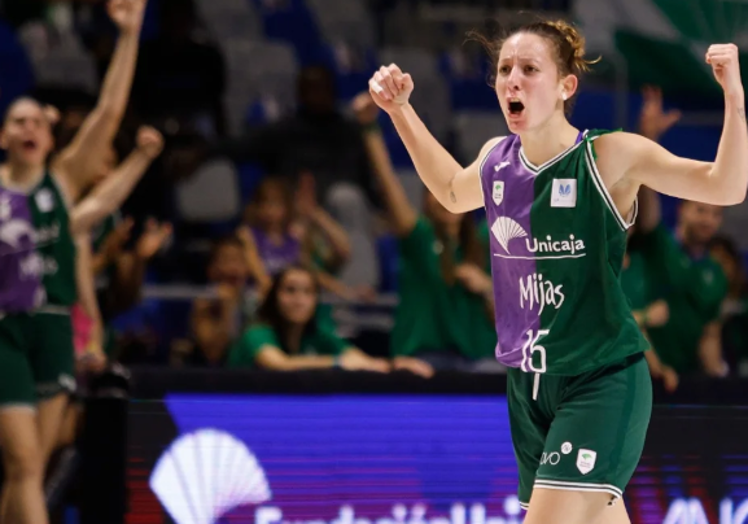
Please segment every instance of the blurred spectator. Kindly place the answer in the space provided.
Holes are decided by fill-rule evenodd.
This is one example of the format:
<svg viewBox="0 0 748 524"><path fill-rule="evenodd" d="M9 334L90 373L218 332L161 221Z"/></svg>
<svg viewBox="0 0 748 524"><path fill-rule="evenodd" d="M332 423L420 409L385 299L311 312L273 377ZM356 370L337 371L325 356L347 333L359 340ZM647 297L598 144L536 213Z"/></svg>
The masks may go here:
<svg viewBox="0 0 748 524"><path fill-rule="evenodd" d="M192 355L192 363L196 365L206 365L213 366L222 365L225 361L229 347L255 313L251 294L247 292L249 273L245 257L243 242L235 236L229 236L218 241L214 246L208 263L207 272L208 281L215 286L218 294L217 299L196 299L193 304L191 324L197 347Z"/></svg>
<svg viewBox="0 0 748 524"><path fill-rule="evenodd" d="M436 369L445 368L475 369L485 361L497 366L493 356L496 342L495 333L489 345L484 334L493 328L493 286L486 268L487 260L476 231L476 224L471 214L457 215L448 212L426 189L423 214L419 215L409 202L398 176L394 171L381 132L374 127L379 110L366 92L355 99L354 104L360 123L368 127L365 139L395 233L399 240L400 272L398 278L400 300L395 313L395 326L392 333L391 350L394 355L406 355L418 357L432 364Z"/></svg>
<svg viewBox="0 0 748 524"><path fill-rule="evenodd" d="M198 33L198 18L193 0L161 0L161 29L157 39L144 44L139 58L133 91L133 103L139 114L147 117L149 121L158 123L169 135L182 134L197 134L208 137L224 135L226 127L225 116L222 104L226 73L223 57L219 49Z"/></svg>
<svg viewBox="0 0 748 524"><path fill-rule="evenodd" d="M721 266L726 276L728 283L728 291L727 296L722 306L721 320L723 324L722 337L723 349L728 363L738 369L741 375L748 376L748 282L742 259L733 241L724 237L715 237L712 242L710 248L711 255Z"/></svg>
<svg viewBox="0 0 748 524"><path fill-rule="evenodd" d="M639 327L646 337L648 328L662 327L669 320L669 308L667 302L663 298L654 296L655 287L651 281L647 269L646 262L641 252L628 250L624 255L623 268L621 279L622 287L629 301L633 315ZM650 348L645 354L649 367L651 375L654 379L662 380L666 390L671 392L678 388L679 377L676 371L670 366L663 364L654 348Z"/></svg>
<svg viewBox="0 0 748 524"><path fill-rule="evenodd" d="M317 198L324 203L330 190L337 183L347 182L355 185L365 194L370 204L376 205L379 200L371 175L371 170L359 126L341 114L336 108L335 81L332 72L322 67L306 67L300 72L297 85L298 110L295 114L275 123L249 131L244 137L216 145L212 154L229 157L237 162L258 162L266 172L285 177L295 183L301 173L310 172L314 174L317 184Z"/></svg>
<svg viewBox="0 0 748 524"><path fill-rule="evenodd" d="M622 287L629 301L633 315L640 329L648 338L647 329L664 326L669 320L669 306L657 289L649 272L646 260L640 251L628 249L624 256L621 280ZM662 104L662 96L660 90L646 87L643 91L643 104L640 114L640 133L656 141L679 120L680 114L676 111L664 112ZM646 199L659 199L654 192L643 190L639 197L640 201L644 200L643 211L637 218L636 223L628 232L629 242L636 230L652 231L660 221L658 202L646 202ZM651 347L645 354L652 377L663 382L665 389L671 393L678 387L679 377L675 370L661 361L655 349Z"/></svg>
<svg viewBox="0 0 748 524"><path fill-rule="evenodd" d="M663 297L667 302L669 313L667 322L661 326L650 326L647 333L655 352L663 363L676 371L679 375L696 373L701 370L710 376L721 377L728 373L728 367L722 355L720 309L727 292L727 280L719 264L709 255L709 245L721 225L722 211L720 207L696 202L684 201L680 204L675 235L671 234L662 223L659 197L650 189L642 186L639 195L639 217L636 237L631 239L629 246L643 257L652 287L649 297ZM641 133L655 141L680 117L675 111L665 115L662 111L662 95L658 89L650 88L644 91L645 104L642 111Z"/></svg>
<svg viewBox="0 0 748 524"><path fill-rule="evenodd" d="M310 271L300 266L291 265L277 275L269 292L259 311L260 323L249 328L231 349L228 365L234 368L261 367L265 369L286 371L293 370L339 367L351 371L389 372L392 368L405 369L429 378L434 372L426 363L410 358L396 358L392 364L385 360L371 357L328 330L319 325L316 315L319 297L319 287Z"/></svg>
<svg viewBox="0 0 748 524"><path fill-rule="evenodd" d="M239 229L238 236L243 241L251 278L256 282L262 294L269 289L272 277L291 264L302 264L309 268L313 268L322 287L344 298L353 299L374 294L373 290L357 292L344 285L331 274L339 270L347 260L350 250L347 233L332 217L317 204L315 193L315 182L312 174L306 173L301 175L294 200L290 189L282 179L274 177L266 178L260 183L245 211L244 221L246 226Z"/></svg>

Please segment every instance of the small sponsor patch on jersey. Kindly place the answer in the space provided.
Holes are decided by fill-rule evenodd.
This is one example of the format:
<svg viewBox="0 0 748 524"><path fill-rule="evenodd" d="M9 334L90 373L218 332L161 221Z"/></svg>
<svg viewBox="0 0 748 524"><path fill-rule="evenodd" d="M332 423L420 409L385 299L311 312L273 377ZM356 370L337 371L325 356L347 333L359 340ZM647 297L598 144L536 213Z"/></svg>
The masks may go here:
<svg viewBox="0 0 748 524"><path fill-rule="evenodd" d="M576 179L553 179L551 199L551 207L564 208L573 208L576 206L577 194L577 183Z"/></svg>
<svg viewBox="0 0 748 524"><path fill-rule="evenodd" d="M596 452L591 450L585 449L581 448L583 449L579 449L577 459L576 465L578 469L583 475L591 472L594 468L596 461Z"/></svg>
<svg viewBox="0 0 748 524"><path fill-rule="evenodd" d="M502 203L504 196L504 181L494 181L493 185L492 196L493 200L496 205L500 205Z"/></svg>
<svg viewBox="0 0 748 524"><path fill-rule="evenodd" d="M49 189L44 188L37 192L35 196L37 206L41 212L45 213L49 212L53 210L55 206L54 197L52 193Z"/></svg>

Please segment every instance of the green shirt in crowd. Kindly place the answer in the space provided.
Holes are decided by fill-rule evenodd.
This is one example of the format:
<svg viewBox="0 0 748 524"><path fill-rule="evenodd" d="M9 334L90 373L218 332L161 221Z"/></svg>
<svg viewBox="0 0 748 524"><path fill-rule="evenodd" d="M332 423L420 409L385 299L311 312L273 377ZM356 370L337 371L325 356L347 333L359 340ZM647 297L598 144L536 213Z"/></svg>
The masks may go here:
<svg viewBox="0 0 748 524"><path fill-rule="evenodd" d="M654 291L652 285L645 258L640 251L628 251L629 264L623 269L621 276L621 282L622 288L631 306L632 311L640 311L644 309L657 299L654 295Z"/></svg>
<svg viewBox="0 0 748 524"><path fill-rule="evenodd" d="M445 350L451 347L468 359L477 360L492 356L495 349L496 337L492 334L492 341L486 339L486 330L480 331L479 326L493 326L487 316L483 298L471 293L458 283L451 286L444 281L440 265L440 252L444 247L438 239L433 226L426 217L419 217L412 231L399 241L399 303L395 312L395 325L392 333L391 346L393 355L413 355L420 352ZM463 256L459 248L455 254L455 264L462 262Z"/></svg>
<svg viewBox="0 0 748 524"><path fill-rule="evenodd" d="M251 368L256 366L256 359L262 348L266 346L272 346L278 348L287 353L291 354L288 348L284 347L273 328L264 324L258 324L247 329L241 337L234 343L229 352L227 364L228 368ZM352 345L326 329L318 328L315 333L303 336L301 341L299 355L323 355L338 356Z"/></svg>
<svg viewBox="0 0 748 524"><path fill-rule="evenodd" d="M654 294L665 298L669 307L669 322L661 327L647 329L653 346L662 361L680 373L694 372L700 370L699 346L705 326L719 318L721 305L727 293L728 287L727 279L718 263L708 255L698 259L691 258L670 232L660 225L651 232L640 236L637 244L646 263L653 287Z"/></svg>

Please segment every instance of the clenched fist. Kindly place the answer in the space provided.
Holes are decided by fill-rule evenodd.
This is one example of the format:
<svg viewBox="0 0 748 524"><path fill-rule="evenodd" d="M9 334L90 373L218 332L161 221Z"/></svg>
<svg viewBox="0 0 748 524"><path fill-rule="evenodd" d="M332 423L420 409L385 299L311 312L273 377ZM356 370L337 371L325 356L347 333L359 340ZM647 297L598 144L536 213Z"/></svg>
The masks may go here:
<svg viewBox="0 0 748 524"><path fill-rule="evenodd" d="M369 82L369 87L372 98L381 109L389 113L407 103L414 88L414 84L410 74L404 73L396 64L392 64L387 67L383 66L373 75Z"/></svg>
<svg viewBox="0 0 748 524"><path fill-rule="evenodd" d="M709 47L706 54L706 62L712 66L713 72L716 79L723 89L727 98L733 98L744 99L744 91L741 80L738 47L734 44L714 44Z"/></svg>
<svg viewBox="0 0 748 524"><path fill-rule="evenodd" d="M142 152L151 159L158 157L163 149L164 142L162 134L153 127L143 126L138 129L136 142L138 150Z"/></svg>

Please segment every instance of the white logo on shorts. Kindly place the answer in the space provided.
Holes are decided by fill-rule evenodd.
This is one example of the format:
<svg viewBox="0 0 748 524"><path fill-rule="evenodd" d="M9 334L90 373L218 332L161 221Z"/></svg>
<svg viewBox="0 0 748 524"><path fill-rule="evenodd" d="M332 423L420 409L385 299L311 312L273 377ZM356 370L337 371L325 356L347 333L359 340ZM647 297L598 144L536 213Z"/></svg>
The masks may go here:
<svg viewBox="0 0 748 524"><path fill-rule="evenodd" d="M588 473L593 470L595 465L596 459L596 452L591 450L585 449L579 449L577 459L576 465L580 472L584 475Z"/></svg>
<svg viewBox="0 0 748 524"><path fill-rule="evenodd" d="M572 443L568 442L564 442L561 447L561 451L564 455L568 455L573 449Z"/></svg>

